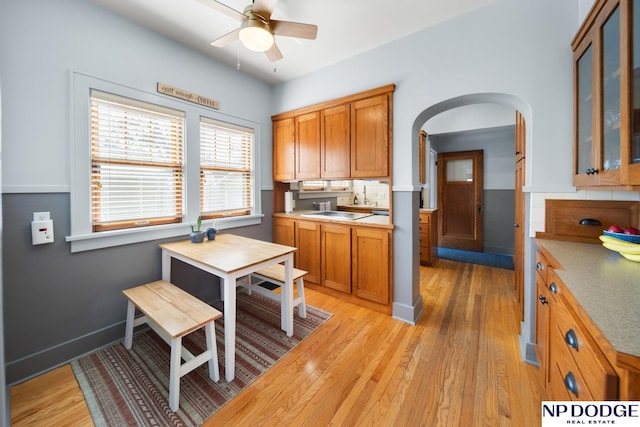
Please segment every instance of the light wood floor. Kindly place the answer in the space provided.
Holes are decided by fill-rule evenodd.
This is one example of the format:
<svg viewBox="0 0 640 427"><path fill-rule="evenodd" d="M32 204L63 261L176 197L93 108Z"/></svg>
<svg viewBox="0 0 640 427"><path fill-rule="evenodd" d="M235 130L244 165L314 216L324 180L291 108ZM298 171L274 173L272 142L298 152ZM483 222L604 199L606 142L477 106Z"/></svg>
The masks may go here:
<svg viewBox="0 0 640 427"><path fill-rule="evenodd" d="M328 322L281 361L209 419L205 426L233 425L352 426L540 426L540 402L545 398L538 369L520 360L512 271L440 260L435 268L421 267L421 291L426 313L415 327L391 318L309 290L307 294L307 303L335 314ZM12 426L92 425L84 400L68 365L11 388Z"/></svg>

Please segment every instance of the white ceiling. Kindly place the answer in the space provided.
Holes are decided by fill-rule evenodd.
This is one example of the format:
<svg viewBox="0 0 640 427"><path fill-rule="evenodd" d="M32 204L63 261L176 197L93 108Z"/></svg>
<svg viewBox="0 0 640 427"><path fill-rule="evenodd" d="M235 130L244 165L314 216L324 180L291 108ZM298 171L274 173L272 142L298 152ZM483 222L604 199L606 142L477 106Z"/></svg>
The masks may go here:
<svg viewBox="0 0 640 427"><path fill-rule="evenodd" d="M263 53L252 52L245 48L237 41L222 49L210 46L210 42L238 27L239 22L195 0L91 0L129 19L229 65L236 67L239 60L240 70L271 84L283 82L311 72L416 32L428 27L491 3L497 0L278 0L272 15L272 19L309 23L319 26L317 40L304 40L276 36L276 41L285 58L275 63L270 62ZM251 0L221 0L220 2L241 12Z"/></svg>

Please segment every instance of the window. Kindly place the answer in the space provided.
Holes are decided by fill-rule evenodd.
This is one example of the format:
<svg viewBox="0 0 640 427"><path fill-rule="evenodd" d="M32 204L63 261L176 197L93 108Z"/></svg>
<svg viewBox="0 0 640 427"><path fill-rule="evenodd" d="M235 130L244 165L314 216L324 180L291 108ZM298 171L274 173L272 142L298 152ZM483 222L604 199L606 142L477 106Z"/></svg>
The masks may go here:
<svg viewBox="0 0 640 427"><path fill-rule="evenodd" d="M94 232L180 222L183 218L183 157L184 113L163 107L93 90L91 96L91 206L92 228Z"/></svg>
<svg viewBox="0 0 640 427"><path fill-rule="evenodd" d="M253 207L254 194L253 179L253 130L202 117L200 123L200 208L203 219L217 218L250 214Z"/></svg>
<svg viewBox="0 0 640 427"><path fill-rule="evenodd" d="M77 72L72 72L71 116L71 160L70 181L71 233L64 239L71 244L71 253L168 238L188 237L192 225L202 213L204 228L210 227L214 219L216 228L223 230L261 224L261 211L259 157L261 126L259 122L226 114L195 103L122 85ZM252 113L262 120L262 110Z"/></svg>

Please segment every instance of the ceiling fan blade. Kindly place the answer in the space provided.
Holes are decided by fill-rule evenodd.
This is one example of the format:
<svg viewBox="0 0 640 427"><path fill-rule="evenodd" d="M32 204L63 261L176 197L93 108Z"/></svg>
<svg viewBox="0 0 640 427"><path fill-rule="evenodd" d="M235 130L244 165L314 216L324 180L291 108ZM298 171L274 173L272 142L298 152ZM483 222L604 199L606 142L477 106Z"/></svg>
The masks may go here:
<svg viewBox="0 0 640 427"><path fill-rule="evenodd" d="M283 56L276 43L274 43L270 49L265 52L266 56L268 57L271 62L275 62L283 58Z"/></svg>
<svg viewBox="0 0 640 427"><path fill-rule="evenodd" d="M221 48L239 39L239 36L240 28L236 29L231 32L226 34L210 43L212 46Z"/></svg>
<svg viewBox="0 0 640 427"><path fill-rule="evenodd" d="M296 38L309 39L314 40L317 36L318 27L316 25L285 21L271 20L270 25L274 34L281 36L296 37Z"/></svg>
<svg viewBox="0 0 640 427"><path fill-rule="evenodd" d="M239 21L243 21L247 18L243 13L239 12L232 8L224 4L214 0L196 0L202 4L218 11L230 17Z"/></svg>
<svg viewBox="0 0 640 427"><path fill-rule="evenodd" d="M253 7L253 12L261 16L268 21L275 7L277 0L254 0Z"/></svg>

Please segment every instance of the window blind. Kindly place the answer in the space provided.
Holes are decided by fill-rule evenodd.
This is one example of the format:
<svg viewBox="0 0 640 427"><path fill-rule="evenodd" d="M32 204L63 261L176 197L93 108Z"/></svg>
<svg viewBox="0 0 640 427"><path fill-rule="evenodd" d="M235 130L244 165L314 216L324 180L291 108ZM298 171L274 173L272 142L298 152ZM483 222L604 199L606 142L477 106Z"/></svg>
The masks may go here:
<svg viewBox="0 0 640 427"><path fill-rule="evenodd" d="M253 154L253 130L246 128L202 117L200 124L200 179L201 215L205 218L214 218L228 216L249 215L253 208L254 193L253 182L254 167Z"/></svg>
<svg viewBox="0 0 640 427"><path fill-rule="evenodd" d="M91 113L92 221L93 231L100 231L181 222L183 217L183 179L184 113L176 110L103 92L91 90Z"/></svg>

